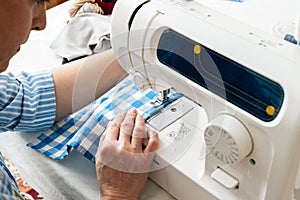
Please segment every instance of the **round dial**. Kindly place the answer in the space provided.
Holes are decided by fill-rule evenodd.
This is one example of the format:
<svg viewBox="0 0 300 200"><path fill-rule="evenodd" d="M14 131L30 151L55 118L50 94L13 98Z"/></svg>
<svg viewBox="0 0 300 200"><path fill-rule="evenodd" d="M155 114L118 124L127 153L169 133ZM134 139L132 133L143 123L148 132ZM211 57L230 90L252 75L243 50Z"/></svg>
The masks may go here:
<svg viewBox="0 0 300 200"><path fill-rule="evenodd" d="M252 140L248 131L244 125L238 120L232 116L223 114L219 116L210 122L206 128L204 132L204 136L205 140L209 153L211 153L218 159L226 163L230 164L238 162L247 156L251 152L252 148Z"/></svg>

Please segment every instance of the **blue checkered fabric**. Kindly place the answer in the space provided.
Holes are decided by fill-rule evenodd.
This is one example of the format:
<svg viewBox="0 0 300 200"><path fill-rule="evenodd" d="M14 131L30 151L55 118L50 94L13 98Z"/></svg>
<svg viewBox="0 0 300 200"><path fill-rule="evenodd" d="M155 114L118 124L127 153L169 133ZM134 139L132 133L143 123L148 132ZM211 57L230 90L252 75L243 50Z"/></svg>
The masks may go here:
<svg viewBox="0 0 300 200"><path fill-rule="evenodd" d="M113 119L118 113L127 111L135 107L146 120L158 111L183 95L177 93L172 90L168 101L158 107L154 107L150 102L157 97L157 93L153 90L149 89L143 92L138 89L133 82L130 75L121 82L100 98L77 112L62 120L53 125L50 129L45 132L43 132L32 142L27 145L50 157L57 160L60 160L64 158L74 149L78 151L88 159L94 162L94 156L96 153L100 137L103 133L109 121Z"/></svg>

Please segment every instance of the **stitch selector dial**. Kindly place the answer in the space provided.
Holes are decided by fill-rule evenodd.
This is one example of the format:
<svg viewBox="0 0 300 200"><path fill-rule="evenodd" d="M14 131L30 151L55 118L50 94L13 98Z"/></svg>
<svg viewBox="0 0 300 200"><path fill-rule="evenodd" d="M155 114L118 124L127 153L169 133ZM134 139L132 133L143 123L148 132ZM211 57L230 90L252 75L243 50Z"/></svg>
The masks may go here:
<svg viewBox="0 0 300 200"><path fill-rule="evenodd" d="M252 149L252 140L250 135L248 131L244 125L238 120L232 116L224 114L212 120L207 126L204 131L204 135L205 141L207 148L208 153L212 153L215 157L225 163L230 164L235 163L240 161L248 155L249 155Z"/></svg>

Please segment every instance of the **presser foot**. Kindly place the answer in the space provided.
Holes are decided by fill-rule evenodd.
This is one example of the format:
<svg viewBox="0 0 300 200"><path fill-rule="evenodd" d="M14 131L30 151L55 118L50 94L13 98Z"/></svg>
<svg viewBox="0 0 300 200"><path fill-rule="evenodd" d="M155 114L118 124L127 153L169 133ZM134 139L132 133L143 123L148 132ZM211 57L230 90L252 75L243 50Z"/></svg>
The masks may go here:
<svg viewBox="0 0 300 200"><path fill-rule="evenodd" d="M164 103L169 99L170 89L169 87L168 89L162 90L158 92L158 95L156 99L150 102L154 107L156 107L160 106Z"/></svg>

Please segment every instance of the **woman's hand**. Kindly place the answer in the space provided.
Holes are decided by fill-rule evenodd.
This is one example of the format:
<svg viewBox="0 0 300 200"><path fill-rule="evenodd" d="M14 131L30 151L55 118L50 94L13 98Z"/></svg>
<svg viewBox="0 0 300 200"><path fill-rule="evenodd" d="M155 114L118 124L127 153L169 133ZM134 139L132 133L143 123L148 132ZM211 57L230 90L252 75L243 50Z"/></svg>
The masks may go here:
<svg viewBox="0 0 300 200"><path fill-rule="evenodd" d="M96 167L101 196L101 200L106 199L137 199L146 182L152 161L159 146L159 141L158 134L150 131L146 132L144 118L138 115L135 108L127 113L123 113L117 116L114 121L110 122L101 138L96 156ZM143 146L144 139L149 139L144 149Z"/></svg>

